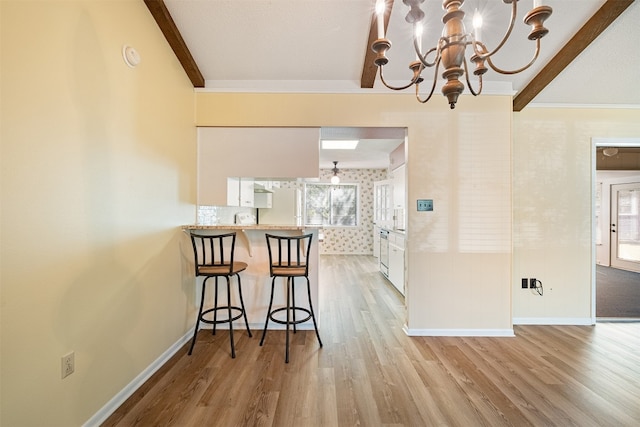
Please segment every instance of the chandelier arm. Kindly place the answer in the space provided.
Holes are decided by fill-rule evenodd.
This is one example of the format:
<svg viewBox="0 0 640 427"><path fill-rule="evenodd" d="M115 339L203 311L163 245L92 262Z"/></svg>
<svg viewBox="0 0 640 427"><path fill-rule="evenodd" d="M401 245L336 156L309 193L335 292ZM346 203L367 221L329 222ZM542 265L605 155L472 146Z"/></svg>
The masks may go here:
<svg viewBox="0 0 640 427"><path fill-rule="evenodd" d="M477 49L477 45L485 46L481 43L475 40L475 37L472 37L472 44L474 52L480 59L484 60L489 58L500 50L504 45L510 36L514 27L515 21L517 14L517 4L518 0L514 0L511 2L512 6L510 22L507 31L504 36L500 43L490 52Z"/></svg>
<svg viewBox="0 0 640 427"><path fill-rule="evenodd" d="M477 91L475 91L470 81L467 62L466 57L464 60L464 68L467 86L472 94L473 96L477 96L481 94L482 93L483 83L482 74L478 75L479 87Z"/></svg>
<svg viewBox="0 0 640 427"><path fill-rule="evenodd" d="M438 58L437 62L434 64L435 66L433 82L429 94L426 99L422 100L420 97L419 92L419 84L420 83L416 84L416 98L419 102L424 104L430 100L434 92L436 86L437 80L437 76L439 68L440 62L440 58Z"/></svg>
<svg viewBox="0 0 640 427"><path fill-rule="evenodd" d="M423 69L427 67L430 68L436 65L440 57L440 46L437 46L432 48L426 52L425 53L424 55L420 54L418 56L419 60L422 64L423 65ZM428 62L426 58L430 54L435 51L436 55L433 62Z"/></svg>
<svg viewBox="0 0 640 427"><path fill-rule="evenodd" d="M387 88L398 91L406 89L417 83L420 79L420 72L422 71L423 67L421 67L421 69L419 73L416 74L408 84L404 86L396 87L389 85L384 78L383 73L383 66L379 66L379 72L380 78L382 82Z"/></svg>
<svg viewBox="0 0 640 427"><path fill-rule="evenodd" d="M487 62L492 69L497 72L501 74L510 75L519 73L529 68L537 59L539 55L540 51L540 39L536 39L536 47L534 55L530 62L524 66L518 69L514 70L504 70L496 66L490 58L486 58Z"/></svg>

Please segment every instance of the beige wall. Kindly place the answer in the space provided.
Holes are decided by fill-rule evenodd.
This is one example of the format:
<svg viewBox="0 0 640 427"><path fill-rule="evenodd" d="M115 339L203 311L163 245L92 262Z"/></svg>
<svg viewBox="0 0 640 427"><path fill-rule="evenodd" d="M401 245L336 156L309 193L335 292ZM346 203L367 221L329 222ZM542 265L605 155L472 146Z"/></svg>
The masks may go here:
<svg viewBox="0 0 640 427"><path fill-rule="evenodd" d="M179 225L195 221L195 143L193 88L142 1L1 1L1 202L1 426L77 426L83 424L157 358L184 335L194 322L192 282L185 280L186 257L182 252ZM125 42L137 48L143 60L135 70L127 67L120 53ZM62 381L60 356L75 350L76 372Z"/></svg>
<svg viewBox="0 0 640 427"><path fill-rule="evenodd" d="M197 126L347 126L408 127L407 163L408 177L408 245L405 254L408 262L407 327L412 334L509 334L511 330L511 202L510 178L511 98L506 96L464 97L453 112L440 97L426 105L418 104L412 95L383 94L350 95L218 94L202 92L196 94ZM417 198L430 198L434 200L434 212L415 212Z"/></svg>
<svg viewBox="0 0 640 427"><path fill-rule="evenodd" d="M514 323L566 323L570 324L590 322L596 313L592 305L593 276L595 260L592 216L594 171L592 138L631 138L640 136L640 109L631 110L527 108L514 116L513 164L514 202L514 239L513 276L514 288L513 309ZM540 297L530 291L519 289L521 277L535 277L543 282L544 296Z"/></svg>
<svg viewBox="0 0 640 427"><path fill-rule="evenodd" d="M590 137L637 137L640 133L639 110L558 110L528 109L512 116L509 96L463 97L454 112L438 97L426 105L417 104L412 95L299 95L198 93L195 97L197 115L195 121L193 89L141 0L103 1L0 1L1 68L1 240L1 424L9 426L66 426L84 423L186 333L193 322L193 283L179 225L195 221L196 124L206 126L387 126L408 128L408 208L420 198L433 198L435 210L427 214L408 209L408 327L412 333L502 333L511 329L511 303L514 318L579 320L590 316L591 248ZM519 290L520 276L540 277L547 290L543 298ZM120 52L126 42L141 52L142 62L135 70L123 65ZM65 380L60 380L60 356L75 350L77 371ZM514 173L511 179L512 135ZM512 255L511 214L514 218Z"/></svg>

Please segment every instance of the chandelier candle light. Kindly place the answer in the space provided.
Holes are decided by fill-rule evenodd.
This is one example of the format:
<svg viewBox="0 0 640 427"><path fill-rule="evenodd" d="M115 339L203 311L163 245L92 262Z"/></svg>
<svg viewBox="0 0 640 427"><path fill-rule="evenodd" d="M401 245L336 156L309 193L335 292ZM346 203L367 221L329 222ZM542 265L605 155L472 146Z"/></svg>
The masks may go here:
<svg viewBox="0 0 640 427"><path fill-rule="evenodd" d="M458 79L464 74L468 88L474 96L480 95L482 91L482 77L488 70L485 61L491 69L501 74L517 74L529 68L536 60L540 51L540 39L549 32L544 26L544 22L552 13L552 8L541 4L541 0L533 0L533 8L524 16L524 23L532 27L528 39L536 42L535 52L529 63L519 69L511 70L503 70L493 63L491 57L501 49L511 35L517 14L517 0L502 0L506 4L511 4L511 18L506 32L500 43L491 52L483 42L481 33L482 17L476 8L473 18L474 31L467 34L463 20L466 13L461 9L465 0L442 0L442 6L445 11L442 20L444 27L441 36L435 45L423 53L422 46L422 24L425 14L419 6L425 0L403 0L404 4L411 7L404 20L413 25L413 42L417 59L409 64L414 76L406 86L396 87L390 85L384 80L383 67L389 62L386 53L391 48L391 42L385 38L384 25L385 0L376 0L376 14L378 39L373 42L372 49L377 55L373 63L378 67L381 81L387 87L394 90L403 90L415 85L417 101L425 103L432 97L437 81L439 67L443 67L442 77L447 80L441 91L447 98L451 109L454 109L458 98L466 86ZM434 68L433 83L428 95L424 100L420 97L419 86L424 80L421 74L425 68ZM475 64L474 74L478 80L478 88L474 89L470 82L466 55L467 47L471 47L472 54L469 60Z"/></svg>

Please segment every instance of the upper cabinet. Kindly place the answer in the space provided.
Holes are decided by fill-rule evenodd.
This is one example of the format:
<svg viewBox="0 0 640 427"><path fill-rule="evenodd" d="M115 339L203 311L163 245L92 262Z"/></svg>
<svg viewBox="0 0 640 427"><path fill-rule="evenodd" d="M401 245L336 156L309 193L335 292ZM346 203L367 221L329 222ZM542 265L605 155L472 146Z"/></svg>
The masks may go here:
<svg viewBox="0 0 640 427"><path fill-rule="evenodd" d="M405 165L406 161L405 144L404 142L401 144L389 154L389 169L393 171L394 170L403 165Z"/></svg>
<svg viewBox="0 0 640 427"><path fill-rule="evenodd" d="M403 163L403 165L399 167L392 171L393 193L393 209L405 209L406 204L405 200L406 196L405 175L406 171L406 167Z"/></svg>
<svg viewBox="0 0 640 427"><path fill-rule="evenodd" d="M227 206L231 206L254 207L254 180L249 178L229 177L231 178L227 178Z"/></svg>
<svg viewBox="0 0 640 427"><path fill-rule="evenodd" d="M406 218L406 202L407 198L406 179L406 164L405 160L406 156L405 148L405 144L401 143L395 150L390 153L390 162L389 167L393 190L393 229L405 230Z"/></svg>
<svg viewBox="0 0 640 427"><path fill-rule="evenodd" d="M248 128L198 127L197 181L197 205L228 205L228 192L227 177L254 177L279 179L296 178L317 178L319 174L319 148L320 128Z"/></svg>
<svg viewBox="0 0 640 427"><path fill-rule="evenodd" d="M236 177L229 177L227 180L227 206L235 206L261 208L272 208L273 196L271 189L273 183L265 181L256 181L252 178Z"/></svg>

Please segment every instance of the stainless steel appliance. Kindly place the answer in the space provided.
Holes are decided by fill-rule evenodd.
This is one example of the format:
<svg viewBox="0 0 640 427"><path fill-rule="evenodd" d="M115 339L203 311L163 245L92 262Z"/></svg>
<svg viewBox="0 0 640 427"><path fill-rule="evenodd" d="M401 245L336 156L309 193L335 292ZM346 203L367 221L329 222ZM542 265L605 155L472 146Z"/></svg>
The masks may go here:
<svg viewBox="0 0 640 427"><path fill-rule="evenodd" d="M384 229L380 229L380 256L379 260L380 264L380 270L384 276L388 278L389 272L388 266L389 264L389 231Z"/></svg>

